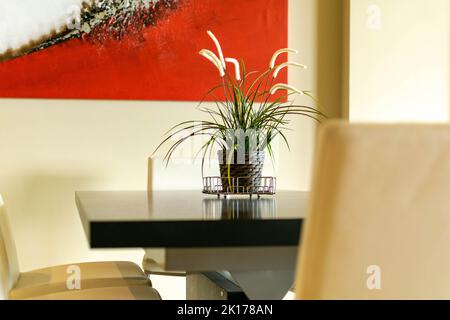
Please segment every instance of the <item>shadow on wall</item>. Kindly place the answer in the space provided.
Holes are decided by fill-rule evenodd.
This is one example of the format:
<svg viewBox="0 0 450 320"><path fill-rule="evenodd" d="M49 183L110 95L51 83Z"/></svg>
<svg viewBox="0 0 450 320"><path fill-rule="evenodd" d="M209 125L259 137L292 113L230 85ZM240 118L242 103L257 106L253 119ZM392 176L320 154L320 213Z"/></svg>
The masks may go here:
<svg viewBox="0 0 450 320"><path fill-rule="evenodd" d="M126 260L141 263L144 250L139 249L127 250L90 250L78 213L75 202L75 190L110 189L114 183L111 179L80 175L76 176L60 176L40 174L31 174L22 176L3 177L1 183L0 190L7 190L3 195L11 222L17 246L21 271L45 267L50 264L54 265L61 264L99 260Z"/></svg>

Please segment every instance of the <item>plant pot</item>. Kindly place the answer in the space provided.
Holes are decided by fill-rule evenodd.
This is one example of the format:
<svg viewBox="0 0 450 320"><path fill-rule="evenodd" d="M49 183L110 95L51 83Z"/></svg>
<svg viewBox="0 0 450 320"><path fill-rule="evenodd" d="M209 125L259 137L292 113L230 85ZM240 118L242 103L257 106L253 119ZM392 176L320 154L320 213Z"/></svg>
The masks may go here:
<svg viewBox="0 0 450 320"><path fill-rule="evenodd" d="M237 152L235 150L233 159L227 159L228 154L226 150L218 151L220 171L221 176L222 188L223 192L238 193L256 193L261 186L261 181L264 164L264 151L257 151L250 153L245 153L244 159L238 159Z"/></svg>

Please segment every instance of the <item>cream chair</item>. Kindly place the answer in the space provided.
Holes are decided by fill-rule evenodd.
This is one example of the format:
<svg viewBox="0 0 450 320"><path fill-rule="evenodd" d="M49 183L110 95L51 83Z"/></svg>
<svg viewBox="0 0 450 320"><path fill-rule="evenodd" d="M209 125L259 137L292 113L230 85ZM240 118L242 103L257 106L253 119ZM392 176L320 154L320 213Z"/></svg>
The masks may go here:
<svg viewBox="0 0 450 320"><path fill-rule="evenodd" d="M157 190L198 190L199 192L202 190L201 165L198 161L194 163L189 159L179 159L167 167L163 159L157 158L148 158L148 191L151 192ZM146 249L146 253L143 259L142 265L145 273L149 276L152 275L175 276L186 276L186 271L168 271L165 269L164 254L162 250L150 249Z"/></svg>
<svg viewBox="0 0 450 320"><path fill-rule="evenodd" d="M309 211L301 244L296 287L297 297L301 299L450 299L450 127L446 125L350 125L342 123L331 123L322 127L319 135Z"/></svg>
<svg viewBox="0 0 450 320"><path fill-rule="evenodd" d="M142 271L136 264L129 262L104 262L71 264L79 267L80 275L80 290L68 290L67 281L70 274L69 265L59 266L21 273L19 269L16 250L6 214L2 197L0 195L0 299L122 299L160 299L157 291L151 288L151 284Z"/></svg>

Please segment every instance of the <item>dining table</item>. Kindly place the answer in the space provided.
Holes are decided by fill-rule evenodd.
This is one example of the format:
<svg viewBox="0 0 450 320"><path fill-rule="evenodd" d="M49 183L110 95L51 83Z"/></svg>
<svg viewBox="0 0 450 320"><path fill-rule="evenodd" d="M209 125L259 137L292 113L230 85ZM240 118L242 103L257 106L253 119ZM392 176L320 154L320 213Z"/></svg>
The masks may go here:
<svg viewBox="0 0 450 320"><path fill-rule="evenodd" d="M248 299L281 300L293 286L302 227L306 213L308 193L299 191L278 191L275 195L265 196L210 196L194 190L166 190L160 191L79 191L75 193L76 203L89 246L96 249L115 248L142 248L146 250L158 249L163 250L164 268L169 271L184 270L191 276L216 273L242 289ZM187 281L187 292L191 292L189 286L191 282Z"/></svg>

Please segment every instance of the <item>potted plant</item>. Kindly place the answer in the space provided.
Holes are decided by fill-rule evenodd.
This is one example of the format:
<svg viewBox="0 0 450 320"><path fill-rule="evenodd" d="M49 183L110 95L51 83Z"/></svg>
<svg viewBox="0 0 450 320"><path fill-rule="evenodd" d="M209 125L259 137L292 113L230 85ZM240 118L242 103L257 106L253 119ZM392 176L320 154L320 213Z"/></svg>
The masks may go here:
<svg viewBox="0 0 450 320"><path fill-rule="evenodd" d="M299 52L291 48L281 49L275 52L265 72L247 72L243 60L240 64L235 58L224 57L219 40L209 30L207 33L214 43L218 54L206 49L201 50L199 54L210 61L217 69L222 80L220 84L210 90L206 95L214 97L214 107L203 106L204 100L200 103L199 110L207 114L211 120L195 121L185 121L172 128L155 152L163 145L177 137L168 150L164 158L168 164L174 151L188 139L198 136L208 137L198 152L202 154L202 164L204 164L205 158L213 152L214 148L218 148L218 153L222 187L223 192L237 192L232 188L239 188L248 192L256 191L260 185L266 150L270 157L273 157L272 143L276 137L280 137L289 147L288 141L284 132L290 123L289 116L295 115L307 117L319 122L325 115L316 108L305 106L295 105L288 99L293 95L304 95L314 100L310 91L304 91L283 83L277 83L276 80L281 70L290 67L306 69L305 65L294 62L288 62L277 64L277 59L282 54ZM224 96L219 99L216 94L217 90Z"/></svg>

